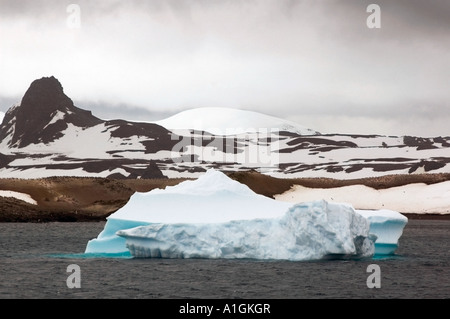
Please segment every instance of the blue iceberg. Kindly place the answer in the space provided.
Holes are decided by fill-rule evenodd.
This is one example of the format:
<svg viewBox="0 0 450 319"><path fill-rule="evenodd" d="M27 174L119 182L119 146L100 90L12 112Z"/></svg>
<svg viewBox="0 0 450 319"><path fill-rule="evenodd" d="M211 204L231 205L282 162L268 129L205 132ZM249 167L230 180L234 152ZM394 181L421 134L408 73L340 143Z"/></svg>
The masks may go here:
<svg viewBox="0 0 450 319"><path fill-rule="evenodd" d="M399 239L407 222L407 217L393 211L368 211L356 210L348 204L332 203L323 200L296 204L275 200L255 193L245 185L231 179L223 173L215 170L210 170L196 180L186 181L174 186L143 193L135 193L126 205L108 217L106 225L98 237L89 241L86 248L85 254L118 255L129 254L136 257L187 258L242 258L265 259L306 260L322 259L334 256L366 257L372 255L393 254L397 248Z"/></svg>

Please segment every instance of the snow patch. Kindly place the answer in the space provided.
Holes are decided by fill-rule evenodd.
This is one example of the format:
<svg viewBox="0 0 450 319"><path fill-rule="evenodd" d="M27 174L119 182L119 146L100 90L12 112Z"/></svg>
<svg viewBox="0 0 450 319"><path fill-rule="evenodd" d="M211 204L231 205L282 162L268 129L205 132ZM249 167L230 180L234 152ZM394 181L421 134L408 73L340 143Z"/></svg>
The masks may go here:
<svg viewBox="0 0 450 319"><path fill-rule="evenodd" d="M332 188L310 188L297 185L293 186L290 190L282 194L276 195L274 199L293 203L323 199L333 202L343 202L348 203L357 209L382 210L386 208L403 213L413 213L424 214L429 213L450 214L450 181L443 182L428 185L423 183L415 183L402 186L376 190L376 189L362 185L356 185Z"/></svg>
<svg viewBox="0 0 450 319"><path fill-rule="evenodd" d="M50 121L44 128L44 130L49 126L61 120L63 120L66 114L65 113L58 110L51 114L52 119Z"/></svg>
<svg viewBox="0 0 450 319"><path fill-rule="evenodd" d="M26 202L33 205L37 205L37 202L28 194L23 193L19 192L11 191L0 190L0 197L8 197L15 198L22 201Z"/></svg>

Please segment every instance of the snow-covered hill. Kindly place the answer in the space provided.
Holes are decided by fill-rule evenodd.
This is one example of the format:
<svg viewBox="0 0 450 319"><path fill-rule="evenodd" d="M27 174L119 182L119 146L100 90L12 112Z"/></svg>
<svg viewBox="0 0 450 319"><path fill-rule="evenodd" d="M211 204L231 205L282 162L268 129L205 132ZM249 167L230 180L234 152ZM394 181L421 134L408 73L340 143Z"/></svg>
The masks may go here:
<svg viewBox="0 0 450 319"><path fill-rule="evenodd" d="M0 125L2 122L5 114L2 112L0 112Z"/></svg>
<svg viewBox="0 0 450 319"><path fill-rule="evenodd" d="M13 106L7 111L0 127L0 177L34 178L52 176L89 176L119 178L197 177L210 168L226 171L241 171L251 169L278 177L326 177L343 179L369 177L391 174L406 174L426 172L450 172L450 137L425 138L408 136L350 135L331 134L323 135L295 123L255 112L216 108L202 108L185 111L165 120L154 123L139 123L123 120L106 121L93 116L91 112L76 107L70 98L64 94L62 86L56 78L50 77L34 81L23 97L21 103Z"/></svg>
<svg viewBox="0 0 450 319"><path fill-rule="evenodd" d="M317 132L291 121L271 116L257 112L230 108L214 107L205 107L187 110L174 115L166 119L155 122L157 124L171 130L187 130L191 129L208 132L215 135L229 135L240 134L250 132L265 132L278 130L279 131L287 131L302 135L315 135L319 133Z"/></svg>

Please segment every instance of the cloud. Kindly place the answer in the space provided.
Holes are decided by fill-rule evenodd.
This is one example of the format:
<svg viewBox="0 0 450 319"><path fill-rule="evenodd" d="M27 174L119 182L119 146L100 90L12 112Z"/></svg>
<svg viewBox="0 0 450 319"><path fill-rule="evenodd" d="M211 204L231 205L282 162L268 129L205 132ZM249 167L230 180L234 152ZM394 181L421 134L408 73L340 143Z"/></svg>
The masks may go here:
<svg viewBox="0 0 450 319"><path fill-rule="evenodd" d="M21 96L33 80L44 76L55 75L61 82L71 99L83 101L98 108L99 115L118 114L116 105L129 105L124 117L132 115L155 117L193 107L210 106L234 107L259 111L280 117L320 119L347 118L362 123L363 118L376 123L395 121L405 131L417 129L417 135L426 134L428 128L413 123L406 118L429 123L427 119L439 119L449 108L450 63L447 57L450 46L449 24L450 4L446 1L377 1L381 8L381 29L369 29L366 25L368 1L328 1L262 0L224 1L207 0L99 1L78 1L81 11L81 28L72 30L67 24L69 1L4 1L0 2L0 43L2 47L0 95L9 98ZM337 128L339 120L329 124Z"/></svg>
<svg viewBox="0 0 450 319"><path fill-rule="evenodd" d="M125 119L136 122L145 121L143 122L162 120L174 114L171 112L166 112L163 110L153 110L142 107L129 105L130 104L114 104L110 102L96 101L87 101L73 100L74 104L78 107L89 110L94 110L93 115L100 118L104 120ZM128 114L125 117L124 114Z"/></svg>

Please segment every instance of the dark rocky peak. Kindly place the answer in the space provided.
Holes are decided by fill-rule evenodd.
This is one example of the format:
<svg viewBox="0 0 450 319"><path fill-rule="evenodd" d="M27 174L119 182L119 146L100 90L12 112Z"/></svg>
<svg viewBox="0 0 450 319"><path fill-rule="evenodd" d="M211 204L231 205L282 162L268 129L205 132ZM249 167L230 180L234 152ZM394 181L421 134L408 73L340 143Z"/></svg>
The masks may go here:
<svg viewBox="0 0 450 319"><path fill-rule="evenodd" d="M60 83L54 76L50 77L46 77L33 81L23 97L20 106L16 108L15 116L17 120L22 120L17 124L34 123L44 122L47 124L53 114L59 111L63 113L69 113L74 107L72 100L64 94L62 85Z"/></svg>
<svg viewBox="0 0 450 319"><path fill-rule="evenodd" d="M0 140L10 138L8 145L12 147L23 147L33 143L48 143L62 136L62 132L67 128L69 123L79 127L89 127L103 122L92 115L90 111L83 110L75 106L73 102L64 92L61 83L53 76L50 77L46 77L33 81L23 97L19 106L15 106L10 109L5 116L5 120L0 128Z"/></svg>
<svg viewBox="0 0 450 319"><path fill-rule="evenodd" d="M46 77L33 81L22 99L22 108L35 112L50 112L62 107L69 107L73 106L73 101L64 94L62 85L55 77L51 76L52 77Z"/></svg>

